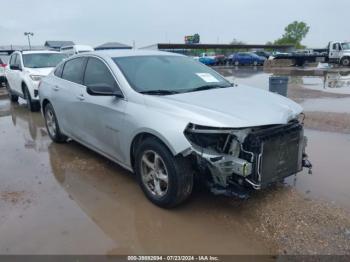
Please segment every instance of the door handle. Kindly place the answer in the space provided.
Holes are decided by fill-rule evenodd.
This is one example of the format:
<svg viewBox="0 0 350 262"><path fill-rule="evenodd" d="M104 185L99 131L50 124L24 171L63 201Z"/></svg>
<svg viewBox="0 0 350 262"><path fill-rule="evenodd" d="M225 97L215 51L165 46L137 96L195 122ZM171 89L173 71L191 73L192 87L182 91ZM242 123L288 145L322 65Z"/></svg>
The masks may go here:
<svg viewBox="0 0 350 262"><path fill-rule="evenodd" d="M58 86L54 86L53 89L54 91L58 91L59 89L59 87Z"/></svg>
<svg viewBox="0 0 350 262"><path fill-rule="evenodd" d="M77 96L77 100L78 99L81 101L85 100L85 98L83 94L81 94Z"/></svg>

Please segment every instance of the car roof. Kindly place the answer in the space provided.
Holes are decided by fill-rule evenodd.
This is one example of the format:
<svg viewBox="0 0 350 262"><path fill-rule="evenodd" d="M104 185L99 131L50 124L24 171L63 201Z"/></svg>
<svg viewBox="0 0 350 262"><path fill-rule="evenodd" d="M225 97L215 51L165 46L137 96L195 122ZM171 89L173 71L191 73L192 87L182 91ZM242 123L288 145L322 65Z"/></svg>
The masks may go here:
<svg viewBox="0 0 350 262"><path fill-rule="evenodd" d="M182 56L184 55L174 53L161 51L141 50L127 50L123 49L125 50L102 50L85 53L85 55L93 54L101 56L114 58L117 57L121 57L140 56Z"/></svg>
<svg viewBox="0 0 350 262"><path fill-rule="evenodd" d="M48 50L38 50L36 51L23 51L20 53L25 54L40 54L55 53L60 53L60 52Z"/></svg>

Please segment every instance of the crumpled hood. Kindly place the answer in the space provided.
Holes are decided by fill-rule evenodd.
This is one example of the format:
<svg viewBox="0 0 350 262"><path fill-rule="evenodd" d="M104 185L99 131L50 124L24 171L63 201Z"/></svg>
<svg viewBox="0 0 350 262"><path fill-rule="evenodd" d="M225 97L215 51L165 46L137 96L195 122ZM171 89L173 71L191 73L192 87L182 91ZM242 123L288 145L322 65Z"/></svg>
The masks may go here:
<svg viewBox="0 0 350 262"><path fill-rule="evenodd" d="M260 89L243 86L237 86L231 88L215 89L204 91L165 96L147 96L146 104L156 110L164 111L170 115L174 115L189 122L200 125L218 127L231 127L236 128L258 126L277 124L284 124L297 117L303 111L301 106L289 99L279 95Z"/></svg>
<svg viewBox="0 0 350 262"><path fill-rule="evenodd" d="M50 67L51 68L27 68L25 69L29 74L42 76L46 76L50 74L54 68Z"/></svg>

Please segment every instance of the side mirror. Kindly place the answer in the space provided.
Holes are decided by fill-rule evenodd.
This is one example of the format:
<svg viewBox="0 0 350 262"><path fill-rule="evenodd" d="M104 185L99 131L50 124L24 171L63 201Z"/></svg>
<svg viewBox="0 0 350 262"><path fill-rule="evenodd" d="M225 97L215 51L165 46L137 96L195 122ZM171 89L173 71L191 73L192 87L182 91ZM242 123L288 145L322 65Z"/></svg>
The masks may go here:
<svg viewBox="0 0 350 262"><path fill-rule="evenodd" d="M89 95L96 96L113 96L121 98L123 98L123 95L120 90L116 90L116 88L105 84L100 84L96 85L91 85L87 86L87 92Z"/></svg>
<svg viewBox="0 0 350 262"><path fill-rule="evenodd" d="M13 70L17 70L21 71L21 69L19 65L10 65L10 69Z"/></svg>

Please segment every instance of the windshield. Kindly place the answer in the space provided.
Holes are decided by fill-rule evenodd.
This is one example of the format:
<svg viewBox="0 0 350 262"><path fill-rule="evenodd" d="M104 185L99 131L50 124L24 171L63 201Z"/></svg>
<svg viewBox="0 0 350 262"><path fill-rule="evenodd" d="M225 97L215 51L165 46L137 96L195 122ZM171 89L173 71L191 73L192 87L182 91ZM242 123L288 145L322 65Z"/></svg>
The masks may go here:
<svg viewBox="0 0 350 262"><path fill-rule="evenodd" d="M58 63L60 63L64 58L68 58L66 54L58 53L36 53L34 54L23 54L23 61L24 67L31 68L47 68L56 67Z"/></svg>
<svg viewBox="0 0 350 262"><path fill-rule="evenodd" d="M350 43L342 43L341 46L342 46L342 50L350 50Z"/></svg>
<svg viewBox="0 0 350 262"><path fill-rule="evenodd" d="M134 56L132 57L123 57L113 58L113 60L119 67L127 79L132 88L139 92L158 91L165 91L169 93L180 93L194 91L205 86L218 87L227 87L232 85L221 76L213 70L193 60L192 58L180 56Z"/></svg>

